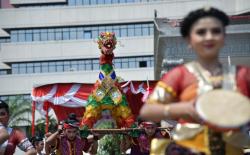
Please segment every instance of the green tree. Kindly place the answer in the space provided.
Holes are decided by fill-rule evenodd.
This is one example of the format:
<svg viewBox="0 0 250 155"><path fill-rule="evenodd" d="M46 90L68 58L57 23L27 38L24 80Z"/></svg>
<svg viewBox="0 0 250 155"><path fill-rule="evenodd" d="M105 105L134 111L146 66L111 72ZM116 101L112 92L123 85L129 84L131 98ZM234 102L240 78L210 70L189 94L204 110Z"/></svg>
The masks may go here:
<svg viewBox="0 0 250 155"><path fill-rule="evenodd" d="M9 126L12 127L17 126L21 126L21 124L26 124L23 126L30 126L31 124L31 114L32 110L31 101L30 99L24 99L23 96L19 95L12 98L7 102L9 106L10 115L9 122Z"/></svg>
<svg viewBox="0 0 250 155"><path fill-rule="evenodd" d="M36 123L36 128L35 126L36 130L36 133L41 136L43 137L45 133L46 119L47 118L41 118L37 120ZM52 133L56 131L57 129L57 120L53 117L50 115L49 118L49 132L53 132Z"/></svg>
<svg viewBox="0 0 250 155"><path fill-rule="evenodd" d="M121 135L120 135L114 134L116 135L106 135L101 139L99 140L98 145L98 151L97 155L119 155L121 154L120 147ZM115 128L115 126L113 122L111 121L103 121L96 127L100 129Z"/></svg>

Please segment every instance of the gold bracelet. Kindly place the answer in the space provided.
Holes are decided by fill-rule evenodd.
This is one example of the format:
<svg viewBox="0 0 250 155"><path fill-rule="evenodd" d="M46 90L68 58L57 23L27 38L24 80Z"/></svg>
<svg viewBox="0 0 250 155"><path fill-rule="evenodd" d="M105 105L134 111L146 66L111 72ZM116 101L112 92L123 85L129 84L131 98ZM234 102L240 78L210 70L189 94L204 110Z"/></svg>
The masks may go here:
<svg viewBox="0 0 250 155"><path fill-rule="evenodd" d="M168 118L170 114L170 106L169 105L165 105L164 108L163 114L165 118Z"/></svg>

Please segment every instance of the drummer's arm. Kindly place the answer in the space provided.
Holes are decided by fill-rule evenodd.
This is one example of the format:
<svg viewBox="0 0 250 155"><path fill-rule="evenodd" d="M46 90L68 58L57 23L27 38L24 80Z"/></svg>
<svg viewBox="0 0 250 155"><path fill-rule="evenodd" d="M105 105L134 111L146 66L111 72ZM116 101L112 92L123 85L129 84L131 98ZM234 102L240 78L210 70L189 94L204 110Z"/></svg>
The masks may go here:
<svg viewBox="0 0 250 155"><path fill-rule="evenodd" d="M180 118L193 118L193 119L198 121L199 120L199 116L198 116L196 111L194 107L194 100L187 102L171 102L171 100L164 103L159 102L157 101L153 102L154 104L148 100L146 104L144 104L140 112L141 117L147 120L151 120L155 122L159 122L162 120L170 119L173 120L177 120Z"/></svg>
<svg viewBox="0 0 250 155"><path fill-rule="evenodd" d="M180 84L183 77L182 73L181 75L181 70L182 69L178 68L171 71L165 75L164 76L161 81L158 82L152 93L146 102L143 106L140 112L141 117L145 119L150 120L157 122L166 119L178 120L179 118L186 117L188 116L196 118L197 116L193 105L195 101L189 101L193 104L187 104L187 102L178 102L177 99L179 95L178 95L181 90L181 88Z"/></svg>

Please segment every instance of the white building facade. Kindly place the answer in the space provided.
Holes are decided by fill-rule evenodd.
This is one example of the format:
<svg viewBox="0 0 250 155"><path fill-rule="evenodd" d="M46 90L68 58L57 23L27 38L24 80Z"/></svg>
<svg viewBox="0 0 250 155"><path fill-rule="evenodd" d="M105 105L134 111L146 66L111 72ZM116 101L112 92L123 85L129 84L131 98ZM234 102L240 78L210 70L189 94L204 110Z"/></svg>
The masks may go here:
<svg viewBox="0 0 250 155"><path fill-rule="evenodd" d="M98 60L100 52L95 41L99 33L105 31L110 31L115 32L118 40L118 45L114 52L116 57L114 61L114 65L118 76L120 76L125 80L154 80L154 22L155 16L164 17L171 19L180 19L191 10L209 5L222 9L230 15L234 15L243 14L250 11L250 2L247 0L1 0L0 19L0 99L7 100L20 94L24 99L28 99L33 86L35 85L59 82L71 82L94 83L98 76L99 64Z"/></svg>

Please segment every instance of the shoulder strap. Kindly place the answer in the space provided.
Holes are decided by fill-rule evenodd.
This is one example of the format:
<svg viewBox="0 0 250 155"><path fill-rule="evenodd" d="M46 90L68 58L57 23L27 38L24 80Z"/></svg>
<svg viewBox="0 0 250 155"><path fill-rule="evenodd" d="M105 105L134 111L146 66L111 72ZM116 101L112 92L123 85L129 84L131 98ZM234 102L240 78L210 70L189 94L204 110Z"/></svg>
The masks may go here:
<svg viewBox="0 0 250 155"><path fill-rule="evenodd" d="M186 64L185 65L185 66L189 72L193 74L197 79L198 83L198 88L197 92L199 96L200 95L213 89L213 86L209 81L204 75L202 72L203 72L201 68L201 67L198 66L197 62L191 62Z"/></svg>

